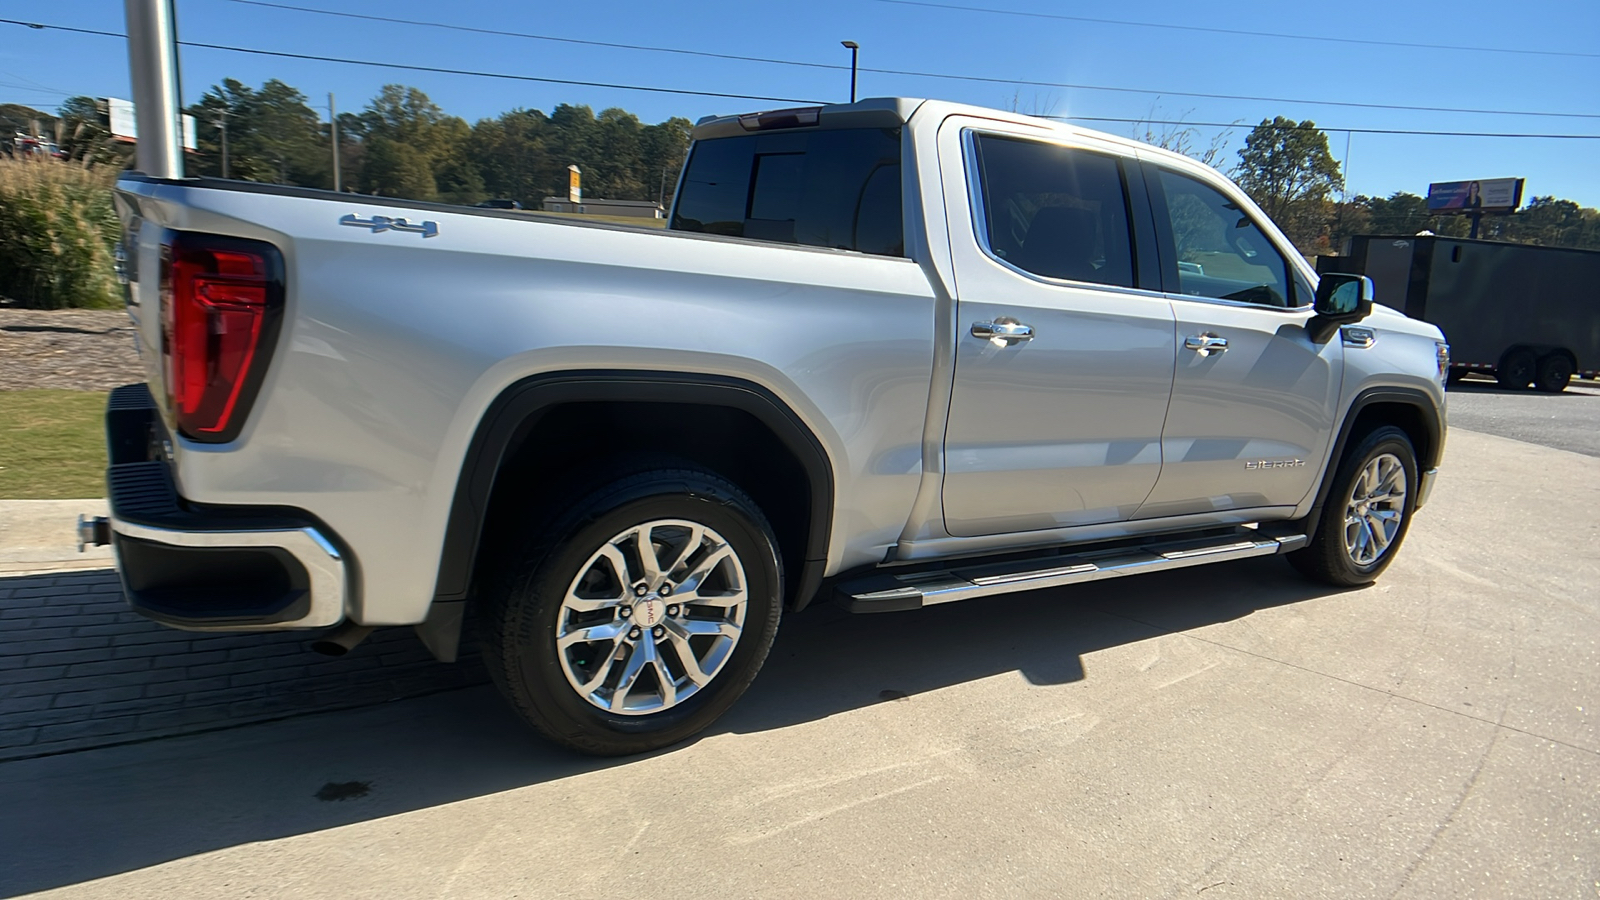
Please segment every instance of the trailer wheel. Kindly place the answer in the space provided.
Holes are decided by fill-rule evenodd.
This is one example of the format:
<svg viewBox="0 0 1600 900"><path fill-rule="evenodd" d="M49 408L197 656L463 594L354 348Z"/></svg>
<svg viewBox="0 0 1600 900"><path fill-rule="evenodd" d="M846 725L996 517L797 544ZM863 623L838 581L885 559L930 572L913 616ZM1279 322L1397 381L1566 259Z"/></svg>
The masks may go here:
<svg viewBox="0 0 1600 900"><path fill-rule="evenodd" d="M1573 363L1564 353L1556 352L1548 355L1539 361L1534 385L1537 390L1548 393L1561 393L1566 389L1575 369Z"/></svg>
<svg viewBox="0 0 1600 900"><path fill-rule="evenodd" d="M1501 387L1508 390L1520 390L1525 388L1534 380L1536 372L1536 359L1531 350L1516 348L1507 352L1502 358L1496 370L1496 379Z"/></svg>

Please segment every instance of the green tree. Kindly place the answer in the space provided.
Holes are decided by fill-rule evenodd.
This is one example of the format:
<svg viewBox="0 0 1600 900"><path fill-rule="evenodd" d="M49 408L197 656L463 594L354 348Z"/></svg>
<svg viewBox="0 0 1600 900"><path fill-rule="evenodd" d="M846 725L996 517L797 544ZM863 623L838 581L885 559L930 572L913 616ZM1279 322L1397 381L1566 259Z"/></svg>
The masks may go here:
<svg viewBox="0 0 1600 900"><path fill-rule="evenodd" d="M463 119L446 115L425 93L413 87L392 84L385 85L359 116L360 123L355 132L365 143L358 182L363 191L391 196L469 204L484 199L484 180L467 152L471 129Z"/></svg>
<svg viewBox="0 0 1600 900"><path fill-rule="evenodd" d="M676 188L679 174L686 159L693 124L683 117L673 117L661 123L645 127L640 136L644 183L646 194L642 199L656 199L670 207ZM656 192L653 197L649 192L653 186Z"/></svg>
<svg viewBox="0 0 1600 900"><path fill-rule="evenodd" d="M428 158L420 149L385 136L368 137L364 143L364 161L361 173L361 191L375 195L429 201L438 197L438 187Z"/></svg>
<svg viewBox="0 0 1600 900"><path fill-rule="evenodd" d="M525 208L538 209L552 182L555 165L545 147L549 136L549 119L539 110L515 109L493 119L483 119L474 125L467 142L467 154L475 163L488 196L518 200Z"/></svg>
<svg viewBox="0 0 1600 900"><path fill-rule="evenodd" d="M1486 217L1485 224L1491 226L1497 238L1546 246L1600 249L1600 210L1582 207L1570 200L1557 199L1553 195L1533 198L1520 212L1508 217Z"/></svg>
<svg viewBox="0 0 1600 900"><path fill-rule="evenodd" d="M197 151L191 169L200 174L220 176L222 172L222 131L225 126L228 146L228 176L236 179L317 187L331 187L331 152L326 129L302 92L276 79L268 80L258 91L234 79L224 79L186 111L196 117Z"/></svg>
<svg viewBox="0 0 1600 900"><path fill-rule="evenodd" d="M1234 174L1235 180L1289 236L1303 251L1327 247L1327 202L1332 194L1343 188L1343 178L1338 164L1329 150L1327 137L1310 119L1299 122L1280 116L1269 121L1264 119L1250 131L1238 153L1240 162Z"/></svg>

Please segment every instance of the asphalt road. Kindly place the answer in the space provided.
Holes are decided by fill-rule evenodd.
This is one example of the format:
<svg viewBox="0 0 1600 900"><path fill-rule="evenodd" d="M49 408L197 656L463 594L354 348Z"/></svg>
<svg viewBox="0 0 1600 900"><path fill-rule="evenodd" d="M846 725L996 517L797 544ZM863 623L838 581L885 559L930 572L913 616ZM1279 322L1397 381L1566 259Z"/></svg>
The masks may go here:
<svg viewBox="0 0 1600 900"><path fill-rule="evenodd" d="M1600 459L1458 430L1440 484L1394 565L1376 587L1337 592L1305 583L1277 559L1254 560L902 613L852 617L827 608L791 617L753 690L709 735L669 751L624 761L580 758L541 744L484 688L201 735L0 764L0 895L38 891L69 898L276 897L313 898L924 897L1593 898L1600 880Z"/></svg>
<svg viewBox="0 0 1600 900"><path fill-rule="evenodd" d="M1450 387L1447 398L1449 427L1472 430L1593 456L1600 457L1600 381L1574 380L1563 394L1546 394L1530 391L1504 391L1491 381L1471 378Z"/></svg>

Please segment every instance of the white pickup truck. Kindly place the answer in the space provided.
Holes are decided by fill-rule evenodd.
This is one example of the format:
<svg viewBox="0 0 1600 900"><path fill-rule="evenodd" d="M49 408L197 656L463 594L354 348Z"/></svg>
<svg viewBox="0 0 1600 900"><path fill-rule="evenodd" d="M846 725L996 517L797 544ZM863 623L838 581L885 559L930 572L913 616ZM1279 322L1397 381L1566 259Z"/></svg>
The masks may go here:
<svg viewBox="0 0 1600 900"><path fill-rule="evenodd" d="M1447 349L1435 327L1374 305L1366 278L1316 274L1264 214L1221 174L1185 157L1108 135L994 110L910 98L712 118L698 123L667 231L219 180L126 175L116 190L126 234L127 298L150 381L116 391L108 409L110 519L84 525L85 538L114 542L129 603L154 620L193 630L329 629L321 646L337 652L379 626L413 626L439 658L452 660L469 606L492 674L519 712L547 737L585 752L622 755L667 745L699 732L733 704L761 668L782 614L826 598L857 612L886 611L1276 553L1330 585L1366 584L1391 562L1432 484L1444 443Z"/></svg>

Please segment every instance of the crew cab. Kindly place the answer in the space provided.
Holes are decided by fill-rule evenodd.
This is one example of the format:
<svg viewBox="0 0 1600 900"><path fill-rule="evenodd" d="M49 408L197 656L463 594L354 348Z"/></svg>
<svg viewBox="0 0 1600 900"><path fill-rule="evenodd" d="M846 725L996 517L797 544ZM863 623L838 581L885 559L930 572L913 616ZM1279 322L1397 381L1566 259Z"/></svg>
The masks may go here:
<svg viewBox="0 0 1600 900"><path fill-rule="evenodd" d="M126 291L149 381L114 392L108 412L110 518L84 534L112 542L132 608L172 627L214 631L320 629L319 647L338 653L378 627L412 626L440 659L454 660L469 606L492 675L518 711L546 737L588 753L624 755L670 744L702 731L735 701L759 671L781 618L822 600L873 613L1278 553L1328 585L1367 584L1392 561L1432 486L1444 444L1447 349L1437 328L1373 304L1369 280L1316 273L1250 199L1218 172L1179 154L1069 125L953 103L897 98L706 119L697 124L667 230L228 181L125 175L116 190L126 236Z"/></svg>

